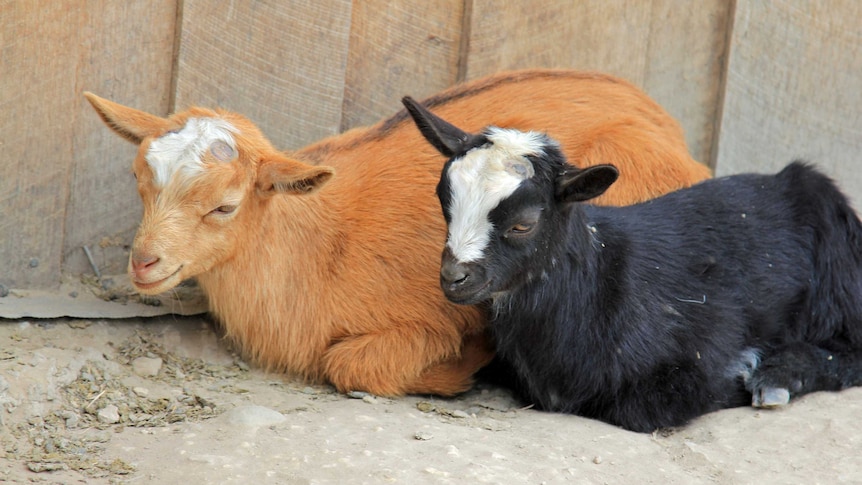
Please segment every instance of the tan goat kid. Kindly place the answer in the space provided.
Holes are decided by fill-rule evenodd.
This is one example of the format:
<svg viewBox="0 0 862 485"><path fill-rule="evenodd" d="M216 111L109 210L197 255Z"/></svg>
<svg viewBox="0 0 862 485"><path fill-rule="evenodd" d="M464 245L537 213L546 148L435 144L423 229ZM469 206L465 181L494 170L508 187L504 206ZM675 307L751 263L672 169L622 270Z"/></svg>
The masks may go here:
<svg viewBox="0 0 862 485"><path fill-rule="evenodd" d="M404 111L374 126L352 130L289 154L277 151L250 120L228 111L193 108L164 119L85 93L88 100L111 129L140 148L133 167L145 211L130 256L129 273L137 290L148 295L163 292L194 276L208 297L212 312L246 357L258 365L316 381L328 381L341 391L359 390L390 396L412 393L452 395L470 388L473 374L493 356L484 334L486 319L482 309L449 304L438 286L439 255L447 234L434 189L445 159L424 140ZM581 166L610 162L620 168L621 178L598 203L629 205L708 178L710 171L690 158L678 123L632 84L604 75L571 71L535 70L505 73L456 86L424 102L427 106L462 129L476 131L487 125L543 131L560 141L568 159Z"/></svg>

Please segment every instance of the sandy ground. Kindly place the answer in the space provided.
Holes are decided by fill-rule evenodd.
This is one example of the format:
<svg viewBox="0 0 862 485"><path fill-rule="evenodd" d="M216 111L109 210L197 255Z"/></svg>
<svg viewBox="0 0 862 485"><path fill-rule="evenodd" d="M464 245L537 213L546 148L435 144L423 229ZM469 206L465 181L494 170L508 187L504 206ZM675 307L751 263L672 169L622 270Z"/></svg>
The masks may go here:
<svg viewBox="0 0 862 485"><path fill-rule="evenodd" d="M364 395L343 396L326 386L312 386L255 370L243 363L201 317L162 317L154 319L104 320L0 320L0 483L139 483L188 484L220 483L337 484L380 483L484 483L675 484L862 483L862 389L807 395L781 410L731 409L705 416L684 428L649 435L632 433L588 419L521 409L507 391L484 384L454 400L415 396L396 400Z"/></svg>

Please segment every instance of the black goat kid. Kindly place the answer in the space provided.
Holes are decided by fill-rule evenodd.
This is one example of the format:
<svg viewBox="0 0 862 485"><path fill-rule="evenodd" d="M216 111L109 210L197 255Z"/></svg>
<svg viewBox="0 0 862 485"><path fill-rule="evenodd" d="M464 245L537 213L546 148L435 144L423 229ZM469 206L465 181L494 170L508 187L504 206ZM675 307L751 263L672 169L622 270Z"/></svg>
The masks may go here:
<svg viewBox="0 0 862 485"><path fill-rule="evenodd" d="M787 404L791 397L818 390L836 390L862 383L862 225L845 198L828 178L806 164L793 162L775 176L750 174L714 179L643 204L619 208L580 204L603 193L617 179L617 170L609 164L581 170L566 163L556 143L543 135L491 127L479 134L469 134L440 119L409 99L404 101L425 137L447 158L438 190L449 232L441 267L441 285L450 301L467 304L490 300L498 355L515 369L526 399L542 409L592 417L640 432L679 425L712 410L747 404L766 408Z"/></svg>

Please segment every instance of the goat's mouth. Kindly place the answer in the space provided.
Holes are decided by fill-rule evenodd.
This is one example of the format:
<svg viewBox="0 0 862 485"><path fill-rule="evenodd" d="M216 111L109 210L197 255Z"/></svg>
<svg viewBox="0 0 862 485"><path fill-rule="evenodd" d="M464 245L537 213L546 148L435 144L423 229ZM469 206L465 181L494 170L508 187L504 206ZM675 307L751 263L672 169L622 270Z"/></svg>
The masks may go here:
<svg viewBox="0 0 862 485"><path fill-rule="evenodd" d="M448 300L455 304L466 305L474 305L490 299L492 292L493 280L489 279L484 282L467 288L460 286L455 287L447 286L443 286L443 291Z"/></svg>
<svg viewBox="0 0 862 485"><path fill-rule="evenodd" d="M133 277L132 280L133 285L137 291L144 294L153 295L161 293L170 289L178 285L182 280L180 273L184 265L180 265L175 271L166 277L152 282L143 282Z"/></svg>

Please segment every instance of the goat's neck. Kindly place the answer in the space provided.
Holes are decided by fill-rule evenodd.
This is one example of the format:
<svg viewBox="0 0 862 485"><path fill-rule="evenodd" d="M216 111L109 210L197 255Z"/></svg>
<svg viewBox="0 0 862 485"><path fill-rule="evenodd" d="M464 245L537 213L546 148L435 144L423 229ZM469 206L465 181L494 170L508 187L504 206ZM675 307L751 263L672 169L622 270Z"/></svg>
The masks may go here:
<svg viewBox="0 0 862 485"><path fill-rule="evenodd" d="M330 249L337 245L338 216L331 208L338 208L337 201L329 201L324 188L318 193L301 196L277 195L267 200L259 200L257 206L250 209L255 211L253 224L249 224L242 236L242 240L231 257L199 277L200 285L208 292L233 292L233 300L241 293L255 294L257 300L261 300L261 292L274 291L273 298L285 299L285 294L303 294L312 286L319 288L326 283L326 274L320 268L326 264L326 259L335 257ZM231 281L233 288L225 288L225 281Z"/></svg>
<svg viewBox="0 0 862 485"><path fill-rule="evenodd" d="M506 325L513 330L519 326L518 322L532 320L527 315L538 313L563 318L578 327L589 327L593 317L588 310L599 307L609 288L601 272L609 263L609 241L605 241L605 234L579 207L575 209L558 237L553 238L553 242L542 261L530 266L541 270L542 277L536 277L513 295L493 301L494 314L507 321ZM534 332L533 328L522 328L526 332ZM546 329L553 334L552 329Z"/></svg>
<svg viewBox="0 0 862 485"><path fill-rule="evenodd" d="M600 352L610 345L606 342L608 333L615 334L605 326L604 313L616 310L604 307L612 300L614 282L604 274L606 268L613 265L614 241L586 217L575 217L559 237L559 244L551 249L556 260L547 277L536 279L507 298L494 301L495 316L492 325L498 351L502 357L513 362L521 375L546 376L567 375L574 382L580 383L572 387L585 390L583 394L569 394L570 404L574 406L581 400L588 399L596 384L610 383L617 368L616 356ZM547 382L548 387L540 387L535 399L543 399L546 406L556 406L553 396L555 384ZM586 356L565 364L563 360L548 359L548 349L573 355ZM596 365L582 365L589 361ZM528 378L524 384L531 385Z"/></svg>
<svg viewBox="0 0 862 485"><path fill-rule="evenodd" d="M197 278L209 298L211 311L222 321L228 337L245 346L244 350L251 359L264 367L284 370L314 379L322 377L318 365L327 342L330 320L319 308L330 308L332 301L330 292L332 274L326 270L326 258L337 258L329 248L336 243L337 215L325 209L339 206L334 202L327 201L322 193L305 196L277 196L255 207L257 224L249 227L233 256Z"/></svg>

